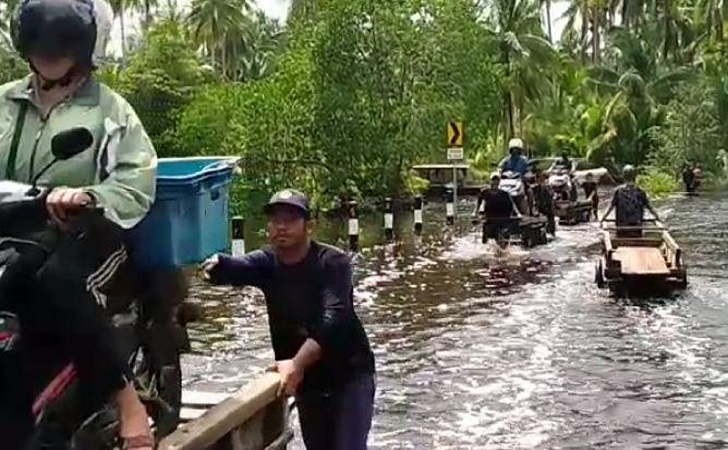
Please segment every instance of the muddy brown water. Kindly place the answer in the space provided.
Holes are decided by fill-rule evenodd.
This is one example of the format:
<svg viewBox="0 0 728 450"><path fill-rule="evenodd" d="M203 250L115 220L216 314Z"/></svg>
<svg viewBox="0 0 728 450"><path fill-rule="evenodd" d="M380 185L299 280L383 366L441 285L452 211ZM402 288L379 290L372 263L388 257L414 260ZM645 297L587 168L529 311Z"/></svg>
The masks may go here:
<svg viewBox="0 0 728 450"><path fill-rule="evenodd" d="M398 242L381 246L381 217L362 225L364 250L357 261L356 307L373 343L378 371L376 414L370 440L371 449L589 449L593 448L728 449L728 244L728 196L705 196L690 198L677 196L660 203L661 215L684 250L689 269L689 289L677 295L640 304L612 299L593 284L594 262L599 248L595 223L560 229L556 241L528 252L514 251L502 258L480 243L480 235L466 216L473 204L461 204L462 221L453 233L444 226L444 205L430 205L425 214L425 232L421 238L412 237L410 215L398 219ZM262 296L253 289L232 290L195 283L194 298L205 306L206 320L191 327L195 353L184 357L186 387L201 390L232 391L261 372L272 360ZM319 233L322 240L345 245L345 223L324 223ZM303 449L299 436L291 448Z"/></svg>

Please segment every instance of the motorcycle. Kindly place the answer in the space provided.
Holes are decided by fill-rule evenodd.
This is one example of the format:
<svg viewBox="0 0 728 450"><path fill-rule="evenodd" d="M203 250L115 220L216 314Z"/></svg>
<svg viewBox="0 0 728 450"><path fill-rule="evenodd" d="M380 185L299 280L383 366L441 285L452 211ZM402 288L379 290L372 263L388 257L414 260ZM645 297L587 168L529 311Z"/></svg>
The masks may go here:
<svg viewBox="0 0 728 450"><path fill-rule="evenodd" d="M37 273L63 241L83 236L85 224L104 219L102 209L94 207L85 208L69 219L69 229L62 230L50 224L45 205L49 188L37 186L37 181L52 165L77 155L92 145L93 137L86 128L76 128L54 135L51 145L54 159L40 171L31 184L0 180L0 360L4 372L11 368L22 351L43 358L43 370L48 383L32 392L36 398L32 408L35 424L30 440L31 448L87 450L103 450L117 448L119 444L118 431L119 423L116 408L109 403L88 417L78 417L78 381L75 367L68 356L53 350L53 342L38 346L24 338L17 308L37 291L33 285ZM157 439L176 430L181 408L181 378L180 353L190 350L185 324L193 318L183 304L187 294L183 274L176 272L144 273L133 271L124 285L130 302L119 308L107 306L119 344L127 356L133 371L135 387L152 420ZM19 296L17 285L24 286ZM43 302L37 296L32 301Z"/></svg>
<svg viewBox="0 0 728 450"><path fill-rule="evenodd" d="M555 201L576 201L576 187L572 180L569 171L563 168L557 168L551 172L548 179L548 183L554 194Z"/></svg>
<svg viewBox="0 0 728 450"><path fill-rule="evenodd" d="M502 172L498 188L508 193L511 197L517 210L518 215L528 215L529 213L527 194L525 185L519 173L511 171Z"/></svg>

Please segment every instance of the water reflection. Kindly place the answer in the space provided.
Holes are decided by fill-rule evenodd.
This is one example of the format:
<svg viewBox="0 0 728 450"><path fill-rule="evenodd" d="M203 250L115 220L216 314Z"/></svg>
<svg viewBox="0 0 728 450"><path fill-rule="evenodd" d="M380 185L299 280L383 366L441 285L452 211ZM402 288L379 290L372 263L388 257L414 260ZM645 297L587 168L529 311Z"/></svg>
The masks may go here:
<svg viewBox="0 0 728 450"><path fill-rule="evenodd" d="M689 289L675 297L643 303L613 300L593 285L593 265L598 243L594 224L560 230L557 239L548 246L498 257L481 243L477 231L465 223L455 235L442 232L444 212L429 206L423 237L411 236L411 221L398 221L399 242L383 244L378 218L362 238L365 247L357 262L356 305L373 341L379 371L377 412L371 448L382 449L671 448L728 448L728 333L726 308L728 297L724 268L728 263L728 249L722 240L728 217L728 199L700 197L687 200L679 197L666 201L660 209L684 250L689 269ZM196 354L186 359L187 383L200 389L231 390L270 363L267 324L261 296L251 289L235 290L200 286L196 291L209 319L193 328ZM337 233L345 243L345 228L333 224L322 227L322 233ZM695 213L710 210L711 216Z"/></svg>

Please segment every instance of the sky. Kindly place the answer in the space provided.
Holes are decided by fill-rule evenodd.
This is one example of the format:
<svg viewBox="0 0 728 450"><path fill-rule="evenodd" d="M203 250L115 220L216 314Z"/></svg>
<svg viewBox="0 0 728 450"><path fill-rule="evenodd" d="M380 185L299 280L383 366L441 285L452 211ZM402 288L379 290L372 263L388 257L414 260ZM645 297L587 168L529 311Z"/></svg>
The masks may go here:
<svg viewBox="0 0 728 450"><path fill-rule="evenodd" d="M270 17L284 21L286 18L290 0L256 0L255 2L262 11ZM556 0L552 4L552 31L556 40L560 37L565 25L566 21L560 18L565 12L568 6L568 2ZM120 25L118 20L116 20L113 26L111 40L108 51L118 56L121 54L121 40ZM182 8L189 6L189 0L177 0L177 4ZM128 29L132 21L127 19L126 25Z"/></svg>

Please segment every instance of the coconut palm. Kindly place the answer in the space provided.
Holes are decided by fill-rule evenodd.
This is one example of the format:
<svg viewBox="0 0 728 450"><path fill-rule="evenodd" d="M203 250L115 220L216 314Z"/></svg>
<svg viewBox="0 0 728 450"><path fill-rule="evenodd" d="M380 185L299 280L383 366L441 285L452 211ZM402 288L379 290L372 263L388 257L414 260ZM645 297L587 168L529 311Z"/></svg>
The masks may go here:
<svg viewBox="0 0 728 450"><path fill-rule="evenodd" d="M516 120L520 125L521 133L525 116L524 108L527 102L532 101L539 97L539 88L546 79L550 65L555 55L553 48L545 37L541 22L539 3L535 0L496 0L488 6L491 12L490 18L494 37L499 44L500 50L499 62L504 66L505 80L503 87L503 131L506 138L514 135Z"/></svg>
<svg viewBox="0 0 728 450"><path fill-rule="evenodd" d="M680 84L692 77L694 72L692 67L671 67L661 63L658 48L630 32L625 28L614 28L609 35L609 48L605 55L605 65L591 68L589 72L590 80L597 92L608 99L604 112L604 129L614 131L622 145L617 148L617 158L645 158L653 144L654 129L659 123L661 105L665 105L674 95Z"/></svg>
<svg viewBox="0 0 728 450"><path fill-rule="evenodd" d="M187 20L195 39L202 45L215 66L219 66L223 76L231 78L229 45L233 37L244 35L246 26L249 22L247 14L252 8L249 0L193 0Z"/></svg>

